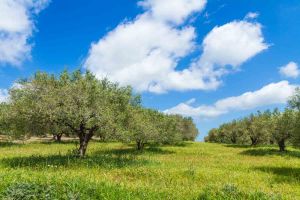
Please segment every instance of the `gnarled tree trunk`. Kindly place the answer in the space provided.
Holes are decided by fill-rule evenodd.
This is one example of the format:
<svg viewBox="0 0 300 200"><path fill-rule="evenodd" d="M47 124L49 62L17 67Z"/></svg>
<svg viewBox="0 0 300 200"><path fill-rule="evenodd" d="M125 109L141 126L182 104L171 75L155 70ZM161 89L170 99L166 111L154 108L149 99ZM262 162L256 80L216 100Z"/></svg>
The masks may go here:
<svg viewBox="0 0 300 200"><path fill-rule="evenodd" d="M237 137L233 136L232 138L231 136L231 142L232 144L236 144L237 142Z"/></svg>
<svg viewBox="0 0 300 200"><path fill-rule="evenodd" d="M256 146L258 143L258 139L254 137L250 137L251 141L251 146Z"/></svg>
<svg viewBox="0 0 300 200"><path fill-rule="evenodd" d="M285 140L284 139L280 139L282 140L278 141L278 145L281 152L285 151L285 146L286 148L285 144Z"/></svg>
<svg viewBox="0 0 300 200"><path fill-rule="evenodd" d="M86 128L85 125L81 124L80 127L78 134L80 142L80 145L78 150L78 154L80 157L84 157L86 153L87 147L89 142L93 136L95 132L96 131L98 130L98 126L95 126L91 128Z"/></svg>
<svg viewBox="0 0 300 200"><path fill-rule="evenodd" d="M63 134L53 134L53 139L57 142L61 142L61 139Z"/></svg>
<svg viewBox="0 0 300 200"><path fill-rule="evenodd" d="M80 157L84 157L85 156L88 144L93 135L94 134L87 133L89 134L82 134L82 137L79 137L80 141L80 145L78 151L79 158Z"/></svg>
<svg viewBox="0 0 300 200"><path fill-rule="evenodd" d="M144 142L142 140L138 140L136 141L137 149L138 150L140 151L144 149Z"/></svg>

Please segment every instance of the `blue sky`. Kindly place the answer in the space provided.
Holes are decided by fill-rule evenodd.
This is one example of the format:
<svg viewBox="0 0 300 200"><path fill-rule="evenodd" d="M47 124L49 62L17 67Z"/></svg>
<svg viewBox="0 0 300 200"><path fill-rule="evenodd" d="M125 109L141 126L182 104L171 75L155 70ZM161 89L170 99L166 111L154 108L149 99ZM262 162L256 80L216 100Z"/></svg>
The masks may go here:
<svg viewBox="0 0 300 200"><path fill-rule="evenodd" d="M267 0L263 3L259 0L246 1L226 0L112 0L108 1L90 0L2 0L0 4L0 75L1 101L6 99L7 91L17 79L28 77L38 70L57 74L64 69L90 69L98 78L107 77L124 85L132 85L136 91L142 94L144 106L170 113L177 113L193 117L201 133L199 141L205 136L208 130L232 119L241 117L255 111L276 107L283 108L287 100L299 82L300 73L298 68L300 47L300 2L296 0Z"/></svg>

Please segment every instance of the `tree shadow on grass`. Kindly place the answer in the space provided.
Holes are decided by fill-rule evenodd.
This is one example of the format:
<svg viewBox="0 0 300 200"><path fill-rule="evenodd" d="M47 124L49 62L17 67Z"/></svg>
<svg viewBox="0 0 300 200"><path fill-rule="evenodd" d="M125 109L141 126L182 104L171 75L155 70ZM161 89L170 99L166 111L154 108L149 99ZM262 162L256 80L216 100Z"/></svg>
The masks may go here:
<svg viewBox="0 0 300 200"><path fill-rule="evenodd" d="M291 157L300 158L300 151L294 151L296 150L281 152L280 151L276 149L264 148L258 148L256 149L252 149L246 150L240 153L240 154L244 155L257 156L262 156L273 155L282 156Z"/></svg>
<svg viewBox="0 0 300 200"><path fill-rule="evenodd" d="M78 144L79 142L79 138L77 137L62 137L61 141L57 141L52 138L50 138L50 139L39 142L39 143L50 144ZM89 141L95 143L100 143L104 144L107 143L111 143L115 141L104 141L97 138L93 138Z"/></svg>
<svg viewBox="0 0 300 200"><path fill-rule="evenodd" d="M0 142L0 148L5 147L10 147L19 146L23 146L24 144L17 143L11 142L4 141L6 142L2 141L4 142Z"/></svg>
<svg viewBox="0 0 300 200"><path fill-rule="evenodd" d="M233 148L250 148L253 146L249 145L245 145L231 144L226 144L222 146Z"/></svg>
<svg viewBox="0 0 300 200"><path fill-rule="evenodd" d="M74 139L75 140L63 140L59 142L52 140L47 141L35 142L38 144L55 145L60 144L72 144L76 145L79 144L78 140Z"/></svg>
<svg viewBox="0 0 300 200"><path fill-rule="evenodd" d="M165 144L151 143L145 144L145 147L154 148L169 147L186 147L190 146L194 144L193 142L183 141L181 142L180 142L173 144ZM128 144L128 146L130 146L134 148L136 147L136 144L132 143L133 144Z"/></svg>
<svg viewBox="0 0 300 200"><path fill-rule="evenodd" d="M149 161L132 154L116 154L112 152L105 152L95 152L85 158L79 158L70 154L71 155L45 155L25 157L21 157L5 158L0 161L1 165L5 167L16 168L30 168L38 170L42 170L46 168L57 168L61 167L66 168L77 168L81 167L86 168L98 168L96 167L111 169L127 167L138 167L153 164L153 161Z"/></svg>
<svg viewBox="0 0 300 200"><path fill-rule="evenodd" d="M261 144L253 146L254 145L244 144L223 144L224 147L237 148L247 148L245 149L250 148L264 148L269 147L267 148L272 148L275 146L273 145L265 145Z"/></svg>
<svg viewBox="0 0 300 200"><path fill-rule="evenodd" d="M140 151L135 148L126 148L116 149L104 150L100 150L96 152L94 152L94 155L101 154L106 153L104 154L109 154L113 155L122 156L135 155L135 156L139 155L148 154L172 154L176 152L174 152L169 150L165 150L157 147L151 146L146 148L145 148L141 151Z"/></svg>
<svg viewBox="0 0 300 200"><path fill-rule="evenodd" d="M279 183L284 182L293 182L300 183L300 168L284 167L271 167L267 166L263 167L257 167L253 169L261 171L263 172L275 174L276 176L274 180Z"/></svg>
<svg viewBox="0 0 300 200"><path fill-rule="evenodd" d="M186 147L190 146L194 144L193 142L183 141L184 142L179 142L175 144L169 144L165 146L174 147Z"/></svg>

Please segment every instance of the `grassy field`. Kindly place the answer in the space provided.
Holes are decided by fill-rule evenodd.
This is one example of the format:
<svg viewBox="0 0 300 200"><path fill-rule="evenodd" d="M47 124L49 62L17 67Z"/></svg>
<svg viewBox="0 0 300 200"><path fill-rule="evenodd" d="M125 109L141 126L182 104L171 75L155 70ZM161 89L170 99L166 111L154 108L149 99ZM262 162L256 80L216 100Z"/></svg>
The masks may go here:
<svg viewBox="0 0 300 200"><path fill-rule="evenodd" d="M27 144L20 144L0 143L0 199L141 199L260 199L300 199L300 150L289 148L287 153L279 153L275 147L259 147L255 148L202 143L185 143L179 146L149 147L142 153L136 152L132 146L118 143L102 143L93 141L90 145L88 151L88 157L84 159L79 159L72 156L72 151L75 147L75 143L69 142L62 144L36 142Z"/></svg>

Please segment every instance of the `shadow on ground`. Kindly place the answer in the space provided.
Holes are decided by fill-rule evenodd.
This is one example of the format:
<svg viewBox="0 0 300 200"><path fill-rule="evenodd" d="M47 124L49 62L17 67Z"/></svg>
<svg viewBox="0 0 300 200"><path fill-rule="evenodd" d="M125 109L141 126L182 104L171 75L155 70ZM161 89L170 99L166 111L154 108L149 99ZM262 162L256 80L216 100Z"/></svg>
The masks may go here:
<svg viewBox="0 0 300 200"><path fill-rule="evenodd" d="M226 147L237 148L250 148L253 146L249 145L239 145L235 144L237 145L233 144L224 144L226 145L222 145Z"/></svg>
<svg viewBox="0 0 300 200"><path fill-rule="evenodd" d="M175 147L173 146L178 147L187 147L192 145L195 143L184 141L186 142L181 142L174 144L167 145L165 146L170 146Z"/></svg>
<svg viewBox="0 0 300 200"><path fill-rule="evenodd" d="M258 148L256 149L249 149L242 152L239 154L245 155L256 156L260 156L273 155L282 156L293 157L300 158L300 151L290 151L280 152L280 151L276 149Z"/></svg>
<svg viewBox="0 0 300 200"><path fill-rule="evenodd" d="M18 168L23 168L25 167L37 169L51 168L64 167L73 168L84 167L89 168L87 167L92 167L111 168L109 169L117 168L121 168L131 166L141 166L146 165L151 163L144 159L139 159L134 156L114 156L106 154L101 154L103 155L90 156L83 159L74 156L64 155L55 155L39 156L21 157L5 158L1 160L1 165L4 165L5 167Z"/></svg>
<svg viewBox="0 0 300 200"><path fill-rule="evenodd" d="M77 145L79 142L76 140L63 140L59 142L52 140L48 140L50 141L45 141L37 142L35 143L42 144L50 145L65 144L72 144Z"/></svg>
<svg viewBox="0 0 300 200"><path fill-rule="evenodd" d="M156 146L150 146L141 151L137 150L134 145L127 145L131 147L132 148L125 148L105 150L100 150L94 153L95 154L99 154L97 153L103 154L101 153L117 155L121 156L128 155L135 155L152 154L163 154L161 155L167 154L171 154L175 153L175 152L168 150L163 149Z"/></svg>
<svg viewBox="0 0 300 200"><path fill-rule="evenodd" d="M300 168L284 167L269 167L267 166L263 167L257 167L253 169L261 171L263 172L275 174L276 176L274 180L279 183L284 182L295 182L300 183Z"/></svg>
<svg viewBox="0 0 300 200"><path fill-rule="evenodd" d="M35 155L27 157L20 157L4 158L0 161L0 165L7 167L14 168L27 168L40 169L51 168L66 167L70 168L85 167L96 167L112 169L116 168L131 167L136 167L154 164L158 164L154 161L151 161L141 157L140 155L147 154L169 154L173 152L156 148L150 147L141 152L131 148L121 149L101 150L92 152L85 158L79 158L71 154L63 155L58 154L54 155Z"/></svg>
<svg viewBox="0 0 300 200"><path fill-rule="evenodd" d="M0 148L5 147L21 146L24 144L22 144L11 142L0 142Z"/></svg>

